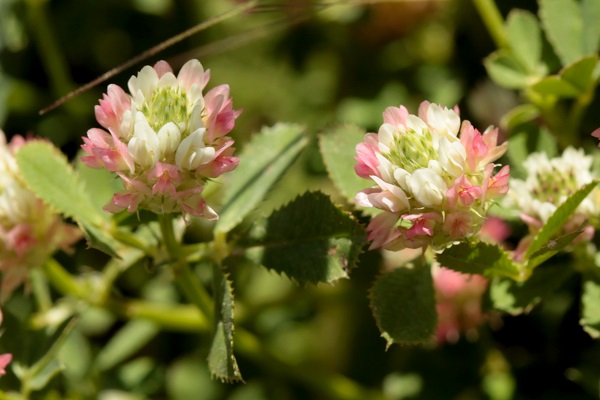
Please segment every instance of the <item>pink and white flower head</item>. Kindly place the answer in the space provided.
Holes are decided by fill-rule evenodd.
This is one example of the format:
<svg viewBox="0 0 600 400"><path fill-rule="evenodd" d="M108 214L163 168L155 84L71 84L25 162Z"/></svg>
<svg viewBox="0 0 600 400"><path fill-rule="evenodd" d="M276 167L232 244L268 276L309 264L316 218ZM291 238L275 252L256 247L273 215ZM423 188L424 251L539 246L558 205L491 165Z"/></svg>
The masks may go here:
<svg viewBox="0 0 600 400"><path fill-rule="evenodd" d="M40 265L58 249L66 249L73 243L81 238L81 232L73 225L65 224L57 213L49 206L36 197L25 185L21 177L14 155L25 142L22 137L16 136L7 145L5 134L0 130L0 274L1 278L0 289L0 302L6 300L19 285L26 281L30 269Z"/></svg>
<svg viewBox="0 0 600 400"><path fill-rule="evenodd" d="M410 114L404 106L387 108L383 114L384 122L377 133L367 133L364 143L358 143L355 170L360 177L373 180L376 186L357 193L355 201L360 206L377 208L382 211L371 222L367 228L372 249L381 247L390 250L431 246L436 250L442 249L453 243L476 234L485 219L489 206L508 191L509 167L505 166L494 174L495 162L506 150L507 144L498 145L498 129L488 129L482 134L467 121L461 122L457 109L450 109L424 101L420 106L418 116Z"/></svg>
<svg viewBox="0 0 600 400"><path fill-rule="evenodd" d="M523 164L528 174L525 180L515 179L511 180L510 189L505 200L505 205L520 210L521 219L528 225L531 235L535 235L558 207L583 186L593 180L593 176L591 172L592 156L586 156L582 149L577 150L569 146L560 157L550 158L544 153L531 153ZM564 233L572 232L581 226L585 221L590 222L583 232L581 238L590 239L594 236L594 229L600 225L600 189L595 188L589 196L583 200L563 229ZM520 245L517 251L517 257L526 246ZM522 244L529 243L525 239Z"/></svg>
<svg viewBox="0 0 600 400"><path fill-rule="evenodd" d="M209 219L218 219L216 212L207 205L201 194L206 181L236 168L240 159L233 157L233 140L226 135L232 130L241 111L234 110L227 85L218 86L202 94L211 74L196 60L189 60L175 76L168 62L160 61L152 67L146 66L128 81L129 94L116 85L109 85L106 93L95 108L96 118L105 129L93 128L89 130L82 146L87 155L81 159L87 165L93 168L105 168L119 176L124 186L104 208L111 213L123 211L135 212L139 208L162 214L180 212Z"/></svg>

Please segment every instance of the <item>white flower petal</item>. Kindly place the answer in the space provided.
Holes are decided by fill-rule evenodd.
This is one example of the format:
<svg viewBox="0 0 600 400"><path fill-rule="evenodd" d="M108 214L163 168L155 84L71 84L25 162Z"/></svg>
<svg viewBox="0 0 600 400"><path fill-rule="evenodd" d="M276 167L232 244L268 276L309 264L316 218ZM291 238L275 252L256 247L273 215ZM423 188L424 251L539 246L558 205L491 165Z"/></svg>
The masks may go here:
<svg viewBox="0 0 600 400"><path fill-rule="evenodd" d="M441 205L448 189L446 184L440 176L432 170L427 168L423 168L415 171L413 173L408 179L408 186L415 199L424 206L427 207L433 208Z"/></svg>

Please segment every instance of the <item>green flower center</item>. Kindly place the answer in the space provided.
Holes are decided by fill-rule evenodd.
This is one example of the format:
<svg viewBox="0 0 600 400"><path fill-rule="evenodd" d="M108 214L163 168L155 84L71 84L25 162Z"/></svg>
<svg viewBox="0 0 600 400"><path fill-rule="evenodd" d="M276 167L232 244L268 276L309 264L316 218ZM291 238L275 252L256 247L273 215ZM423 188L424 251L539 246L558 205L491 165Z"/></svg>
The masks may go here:
<svg viewBox="0 0 600 400"><path fill-rule="evenodd" d="M155 89L151 99L145 102L141 110L144 114L151 127L157 132L168 122L172 122L179 126L186 126L189 118L186 93L178 88L174 89L169 87Z"/></svg>
<svg viewBox="0 0 600 400"><path fill-rule="evenodd" d="M551 203L557 205L562 197L571 195L578 190L577 182L574 171L570 170L560 170L553 167L550 171L538 172L536 176L537 183L532 190L532 194L541 201Z"/></svg>
<svg viewBox="0 0 600 400"><path fill-rule="evenodd" d="M389 161L398 166L411 173L418 169L427 167L430 160L438 160L438 153L433 144L432 133L428 130L423 131L423 133L418 133L413 130L409 130L401 133L387 155L384 154Z"/></svg>

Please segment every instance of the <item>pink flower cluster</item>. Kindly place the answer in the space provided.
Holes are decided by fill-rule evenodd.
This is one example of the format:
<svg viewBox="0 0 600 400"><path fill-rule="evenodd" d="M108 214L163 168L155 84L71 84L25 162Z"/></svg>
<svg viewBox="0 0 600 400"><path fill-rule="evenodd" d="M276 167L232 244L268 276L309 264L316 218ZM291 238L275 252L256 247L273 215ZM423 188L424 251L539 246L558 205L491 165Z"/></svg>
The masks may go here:
<svg viewBox="0 0 600 400"><path fill-rule="evenodd" d="M82 146L87 155L81 159L87 165L93 168L104 168L117 174L123 182L124 190L117 193L104 209L113 213L125 210L133 212L142 207L159 214L178 212L211 219L219 218L214 210L207 205L201 194L207 179L217 177L236 168L239 161L234 155L234 140L226 136L233 128L241 110L233 110L228 85L218 86L202 94L211 74L196 60L189 60L175 76L168 62L160 61L153 67L146 66L128 81L129 95L118 85L109 85L107 92L95 108L96 119L105 129L93 128L89 130Z"/></svg>
<svg viewBox="0 0 600 400"><path fill-rule="evenodd" d="M0 269L2 280L0 287L0 302L5 301L16 288L26 281L30 268L38 266L45 262L48 257L58 249L67 249L82 236L81 231L73 225L65 224L57 213L50 207L39 199L27 188L22 180L14 155L26 142L21 136L15 136L8 145L4 133L0 130Z"/></svg>
<svg viewBox="0 0 600 400"><path fill-rule="evenodd" d="M377 208L382 211L371 220L367 228L372 249L381 247L391 250L432 246L437 250L478 232L492 201L508 192L509 167L505 166L496 173L494 161L506 151L506 143L498 145L498 129L488 129L482 134L467 121L461 123L457 110L448 109L425 101L420 106L418 116L410 114L404 106L387 108L383 114L384 122L377 133L368 133L362 143L358 143L355 170L360 177L373 180L376 186L357 193L355 201L360 206Z"/></svg>
<svg viewBox="0 0 600 400"><path fill-rule="evenodd" d="M11 362L13 357L12 354L8 353L3 353L5 354L0 354L0 376L6 374L6 368L10 362ZM0 324L2 323L3 317L2 311L0 309Z"/></svg>

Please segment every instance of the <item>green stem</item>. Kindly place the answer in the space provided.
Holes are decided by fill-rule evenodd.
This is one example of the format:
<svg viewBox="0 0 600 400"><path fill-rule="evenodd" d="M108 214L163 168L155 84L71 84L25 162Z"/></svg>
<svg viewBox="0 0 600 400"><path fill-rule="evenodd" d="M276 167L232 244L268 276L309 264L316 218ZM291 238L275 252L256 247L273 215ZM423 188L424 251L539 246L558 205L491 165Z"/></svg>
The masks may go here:
<svg viewBox="0 0 600 400"><path fill-rule="evenodd" d="M151 256L155 256L155 252L154 249L148 246L134 235L130 232L120 229L116 228L111 231L111 235L118 241L124 244L142 251L147 255Z"/></svg>
<svg viewBox="0 0 600 400"><path fill-rule="evenodd" d="M80 286L72 275L63 268L62 265L52 258L49 258L46 262L43 267L44 272L47 278L54 287L60 292L65 295L72 295L79 298L86 298L86 291L82 288Z"/></svg>
<svg viewBox="0 0 600 400"><path fill-rule="evenodd" d="M116 314L123 318L130 319L144 319L150 321L163 328L175 331L194 332L203 332L207 333L211 331L212 327L207 319L200 313L195 305L173 305L159 304L136 300L124 301L110 300L107 304L108 308Z"/></svg>
<svg viewBox="0 0 600 400"><path fill-rule="evenodd" d="M48 21L46 6L47 1L43 0L28 0L27 5L30 28L43 64L46 71L49 77L53 92L58 96L62 95L72 90L74 86L70 78L66 71L68 71L67 64L62 56L63 52L59 49L56 39Z"/></svg>
<svg viewBox="0 0 600 400"><path fill-rule="evenodd" d="M35 268L30 271L30 280L33 294L38 306L39 310L43 312L48 311L52 306L52 302L48 285L46 278L41 270Z"/></svg>
<svg viewBox="0 0 600 400"><path fill-rule="evenodd" d="M207 319L212 321L214 312L213 304L212 300L191 269L185 258L184 252L175 237L171 215L159 215L159 222L165 246L172 263L171 265L175 280L185 296L189 301L196 305Z"/></svg>
<svg viewBox="0 0 600 400"><path fill-rule="evenodd" d="M507 45L506 35L504 27L504 22L502 16L493 0L472 0L494 42L498 48L505 48Z"/></svg>

